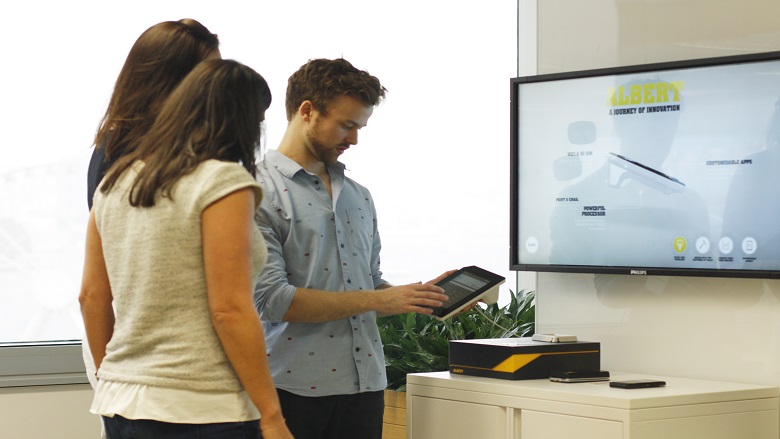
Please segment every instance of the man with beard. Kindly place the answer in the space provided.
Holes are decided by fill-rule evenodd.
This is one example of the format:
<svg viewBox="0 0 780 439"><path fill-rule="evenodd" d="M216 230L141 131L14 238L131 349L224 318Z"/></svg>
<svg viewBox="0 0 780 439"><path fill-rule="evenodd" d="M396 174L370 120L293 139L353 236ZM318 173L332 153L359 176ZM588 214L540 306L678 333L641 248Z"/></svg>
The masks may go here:
<svg viewBox="0 0 780 439"><path fill-rule="evenodd" d="M345 166L337 160L347 149L358 142L358 131L365 126L375 107L384 97L386 91L377 78L354 67L344 59L316 59L308 62L289 78L286 99L288 126L278 149L269 151L259 167L258 179L265 192L257 220L268 244L268 261L255 288L255 303L264 325L270 367L288 425L297 439L346 438L382 438L383 391L386 386L384 357L376 320L376 316L412 312L428 314L447 299L442 289L433 284L448 272L427 283L393 286L381 278L376 210L369 191L345 175Z"/></svg>

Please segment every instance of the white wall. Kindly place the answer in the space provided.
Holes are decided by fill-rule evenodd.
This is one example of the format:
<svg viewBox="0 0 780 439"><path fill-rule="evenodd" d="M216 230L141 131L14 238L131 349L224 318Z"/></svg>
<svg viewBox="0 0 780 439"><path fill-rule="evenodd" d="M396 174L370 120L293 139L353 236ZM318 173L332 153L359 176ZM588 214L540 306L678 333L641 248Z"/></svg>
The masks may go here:
<svg viewBox="0 0 780 439"><path fill-rule="evenodd" d="M748 280L711 278L605 276L540 273L537 278L537 332L561 332L577 334L582 339L602 342L602 367L611 370L776 385L780 385L780 281ZM538 2L538 73L545 73L767 51L780 49L780 27L775 19L780 15L780 3L773 0L579 0L545 0Z"/></svg>
<svg viewBox="0 0 780 439"><path fill-rule="evenodd" d="M0 389L0 437L10 439L87 439L100 437L100 419L88 412L93 392L89 385L83 385L70 385L8 388Z"/></svg>

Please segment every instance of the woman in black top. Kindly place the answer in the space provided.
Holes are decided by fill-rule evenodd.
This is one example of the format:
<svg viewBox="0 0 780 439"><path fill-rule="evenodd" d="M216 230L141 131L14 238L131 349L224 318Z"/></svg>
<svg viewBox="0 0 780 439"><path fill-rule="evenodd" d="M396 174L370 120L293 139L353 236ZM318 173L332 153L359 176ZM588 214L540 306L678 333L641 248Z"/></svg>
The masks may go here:
<svg viewBox="0 0 780 439"><path fill-rule="evenodd" d="M193 68L205 58L220 58L218 37L193 18L162 22L147 29L136 41L130 51L117 79L107 110L100 123L94 141L95 148L90 161L88 173L88 205L91 210L94 193L111 164L134 147L133 142L147 132L158 113L161 106L170 93Z"/></svg>

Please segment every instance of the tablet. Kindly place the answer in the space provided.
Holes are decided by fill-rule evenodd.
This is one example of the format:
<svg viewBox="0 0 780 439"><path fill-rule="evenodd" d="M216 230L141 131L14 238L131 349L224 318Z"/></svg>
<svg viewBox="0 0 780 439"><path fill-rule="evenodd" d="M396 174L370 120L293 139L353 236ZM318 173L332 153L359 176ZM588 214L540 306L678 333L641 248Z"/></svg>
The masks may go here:
<svg viewBox="0 0 780 439"><path fill-rule="evenodd" d="M439 319L444 320L456 314L469 305L480 300L492 305L498 301L498 287L505 281L504 277L475 266L467 266L448 276L436 284L445 290L445 294L449 297L442 307L434 308L433 316Z"/></svg>
<svg viewBox="0 0 780 439"><path fill-rule="evenodd" d="M684 191L686 184L677 179L648 166L618 154L610 153L609 162L621 168L627 172L630 178L654 188L666 194L678 193ZM610 184L616 184L617 182L610 179ZM619 181L622 177L616 178Z"/></svg>

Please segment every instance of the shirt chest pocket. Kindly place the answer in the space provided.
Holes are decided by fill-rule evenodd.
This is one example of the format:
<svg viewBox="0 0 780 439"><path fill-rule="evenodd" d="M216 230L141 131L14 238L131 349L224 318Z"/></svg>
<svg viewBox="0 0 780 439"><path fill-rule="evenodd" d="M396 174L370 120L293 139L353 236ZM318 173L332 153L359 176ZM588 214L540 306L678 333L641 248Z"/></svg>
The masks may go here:
<svg viewBox="0 0 780 439"><path fill-rule="evenodd" d="M353 248L364 250L370 249L373 241L374 229L374 219L372 213L362 208L349 208L347 211L347 221L346 228L350 242Z"/></svg>

